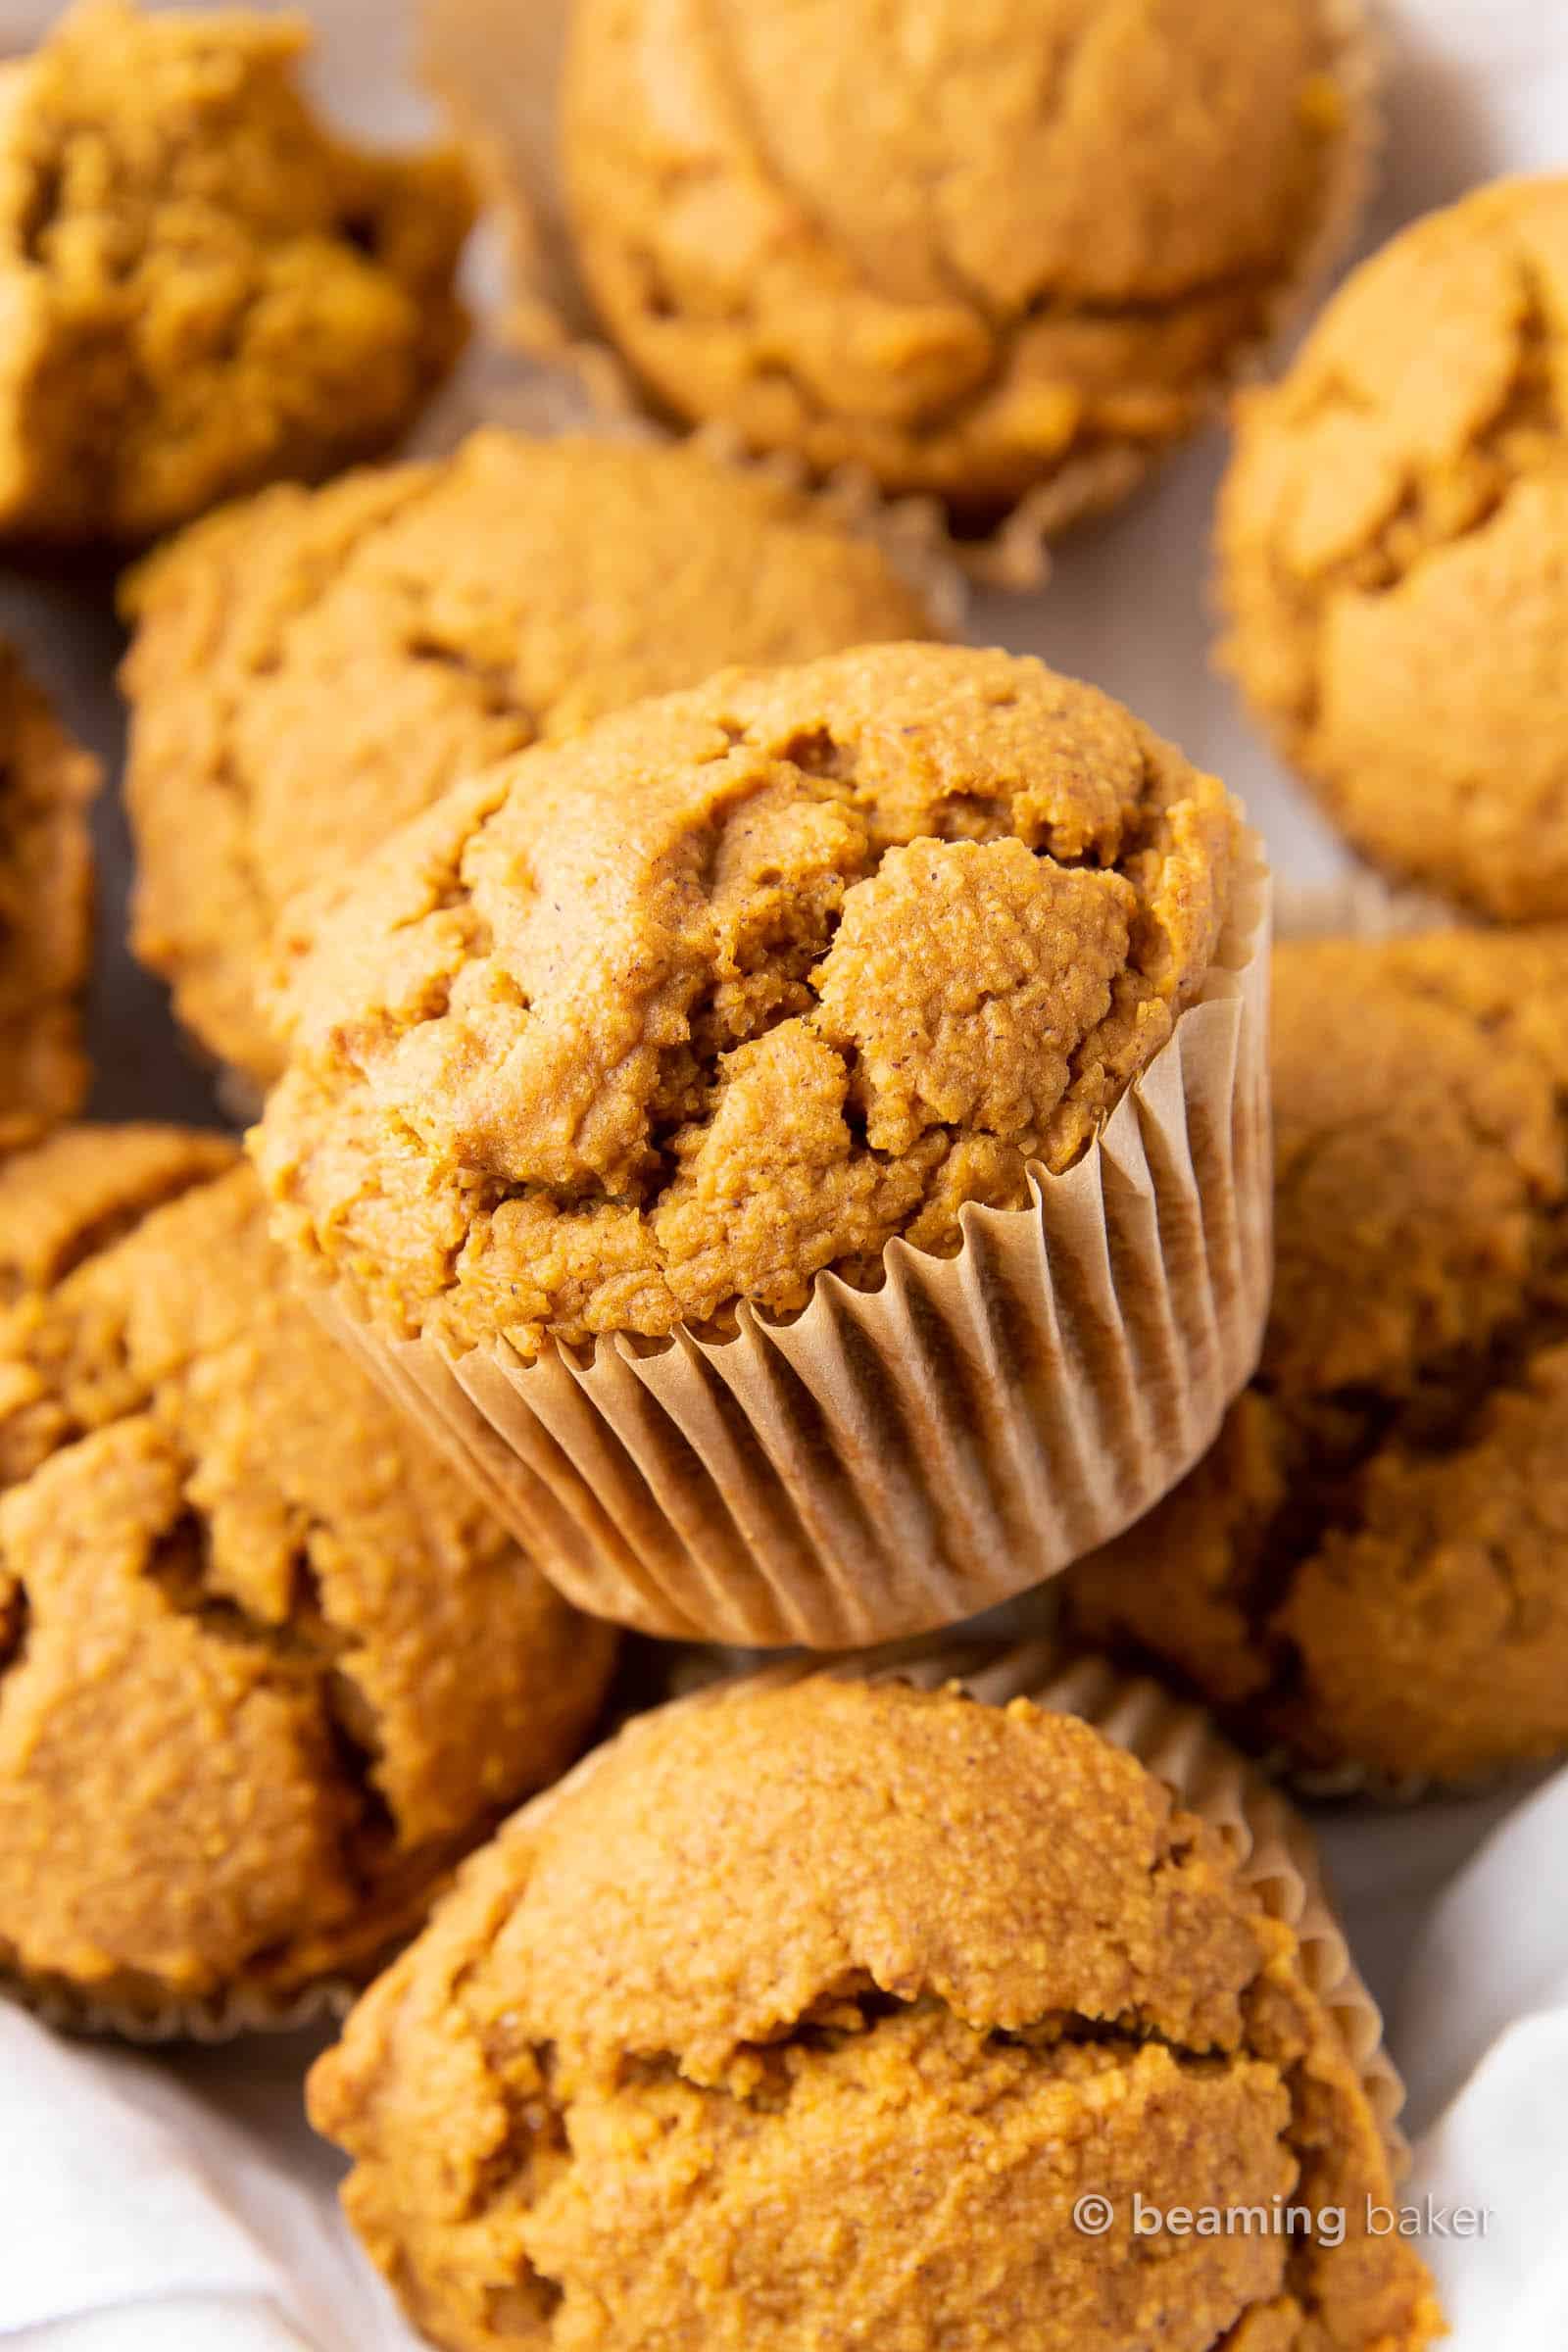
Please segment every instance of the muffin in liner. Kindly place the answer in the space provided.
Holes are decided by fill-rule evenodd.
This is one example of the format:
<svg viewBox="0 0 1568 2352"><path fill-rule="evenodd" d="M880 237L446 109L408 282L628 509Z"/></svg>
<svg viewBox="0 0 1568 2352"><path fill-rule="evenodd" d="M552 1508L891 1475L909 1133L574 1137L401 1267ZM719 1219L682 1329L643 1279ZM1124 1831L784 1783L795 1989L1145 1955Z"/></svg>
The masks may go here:
<svg viewBox="0 0 1568 2352"><path fill-rule="evenodd" d="M463 1460L493 1507L570 1600L645 1632L761 1647L850 1648L956 1624L1039 1584L1138 1518L1201 1456L1257 1360L1272 1256L1267 1068L1268 877L1256 840L1245 834L1220 951L1198 995L1080 1160L1063 1175L1031 1166L1032 1207L963 1206L958 1253L944 1259L892 1240L880 1289L862 1292L827 1272L794 1320L771 1320L742 1302L733 1336L702 1339L683 1326L662 1345L615 1335L583 1351L549 1341L526 1362L504 1342L449 1352L430 1332L399 1340L370 1327L342 1277L313 1295L334 1330Z"/></svg>
<svg viewBox="0 0 1568 2352"><path fill-rule="evenodd" d="M617 1648L611 1630L575 1617L471 1495L315 1325L267 1238L259 1187L227 1138L165 1127L67 1127L3 1168L0 1450L0 1988L58 2027L148 2043L289 2029L342 2014L366 1982L419 1926L460 1861L513 1805L574 1760L603 1720Z"/></svg>
<svg viewBox="0 0 1568 2352"><path fill-rule="evenodd" d="M1281 887L1276 894L1275 926L1279 939L1357 938L1375 940L1416 936L1433 930L1452 928L1459 919L1451 905L1415 890L1394 888L1371 870L1356 869L1334 883ZM1502 1768L1458 1782L1437 1782L1416 1773L1394 1777L1357 1763L1319 1769L1305 1768L1282 1751L1263 1758L1264 1764L1303 1797L1319 1801L1367 1797L1388 1805L1412 1805L1434 1797L1476 1793L1503 1784L1523 1768Z"/></svg>
<svg viewBox="0 0 1568 2352"><path fill-rule="evenodd" d="M1436 2301L1411 2248L1374 2253L1362 2198L1391 2198L1406 2158L1396 2120L1402 2096L1374 2005L1348 1958L1307 1830L1195 1710L1093 1658L1068 1659L1052 1644L945 1644L731 1680L637 1722L514 1818L470 1867L421 1943L373 1990L311 2081L313 2115L359 2162L346 2198L351 2218L417 2322L445 2340L490 2343L496 2313L514 2307L542 2342L555 2310L615 2287L592 2274L607 2194L627 2230L649 2234L673 2210L681 2235L682 2315L714 2312L733 2328L776 2275L705 2256L741 2243L777 2161L805 2200L820 2177L845 2193L790 2208L789 2256L757 2315L769 2341L795 2340L778 2322L821 2293L817 2258L849 2309L866 2272L885 2326L890 2293L866 2184L913 2160L912 2234L929 2211L919 2178L928 2097L944 2098L940 2058L919 2078L902 2134L898 2035L925 2009L955 2008L969 2027L1029 2038L1020 1984L1040 1969L1125 1961L1111 1916L1078 1911L1075 1880L1016 1905L1018 1982L1004 1959L982 1976L965 1945L968 1895L950 1887L939 1856L1010 1817L1004 1773L986 1811L987 1764L1012 1727L963 1729L965 1716L1027 1706L1082 1725L1137 1764L1231 1860L1230 1896L1264 1919L1265 1970L1310 2048L1279 2123L1302 2168L1295 2187L1303 2208L1338 2209L1342 2233L1324 2236L1338 2274L1267 2275L1242 2308L1238 2338L1307 2340L1320 2291L1347 2343L1417 2345L1442 2330ZM977 2098L936 2194L960 2199L933 2228L976 2259L956 2277L933 2258L929 2291L951 2326L974 2294L976 2341L1006 2341L997 2269L1037 2229L1046 2278L1054 2288L1052 2197L1009 2212L992 2242L993 2199L1021 2158L1004 2122ZM941 1692L946 1760L972 1785L903 1778L900 1720L888 1692L859 1712L822 1688L826 1681ZM1045 2130L1068 2182L1131 2198L1133 2179L1157 2161L1152 2140L1129 2145L1132 2177L1115 2165L1118 2101L1085 2118L1088 2144L1054 2106ZM891 2032L871 2086L824 2119L809 2090L836 2033ZM1174 2144L1179 2182L1214 2178L1217 2205L1250 2204L1238 2146L1195 2127ZM812 1823L815 1756L862 1834L884 1819L888 1856L907 1858L906 1902L880 1847L828 1861L836 1813ZM552 1902L593 1943L608 1934L608 2016L573 1992L577 1972L546 1928ZM742 1754L759 1761L759 1720L808 1743L770 1779L754 1825L744 1776L729 1777L726 1708ZM713 1937L689 1984L663 1952L688 1903ZM748 1866L802 1874L776 1931L744 1875ZM1138 2315L1181 2333L1181 2280L1151 2276ZM567 1826L588 1836L602 1786L609 1854L577 1861ZM711 2099L716 2140L689 2170L680 2138ZM778 2044L794 2099L776 2099L749 2072ZM1004 1853L978 1874L976 1931L1009 1866ZM1207 1909L1198 1885L1167 1927L1178 1947ZM738 2162L724 2133L738 2096L746 2122ZM1101 2340L1090 2295L1080 2287L1085 2342ZM837 2010L815 1988L836 1961ZM1137 1811L1113 1757L1096 1760ZM1113 1797L1104 1835L1117 1841L1124 1818ZM719 2076L735 2034L743 2071ZM810 1728L786 1733L797 1694ZM850 1763L813 1744L838 1733ZM858 1723L889 1739L858 1749ZM1099 1781L1077 1784L1092 1816ZM1132 2251L1163 2270L1160 2245ZM804 2129L808 2170L790 2150ZM737 1943L725 1945L726 1890Z"/></svg>
<svg viewBox="0 0 1568 2352"><path fill-rule="evenodd" d="M608 417L651 419L650 401L624 358L606 338L576 269L560 179L558 99L570 0L535 0L520 12L500 0L423 0L423 71L470 151L505 228L511 294L505 324L506 335L553 375L575 377L596 412ZM1215 414L1312 299L1348 246L1368 195L1381 137L1381 54L1364 0L1324 0L1333 77L1346 118L1335 172L1322 196L1315 230L1273 291L1263 331L1237 348L1213 381L1207 400ZM1119 504L1179 441L1140 448L1128 442L1092 446L1026 492L976 537L952 533L940 500L924 496L890 501L897 511L924 512L926 528L942 532L970 577L987 586L1020 590L1038 586L1049 568L1048 543L1076 520ZM833 476L845 496L880 499L863 468L851 464ZM698 431L720 455L735 456L741 444L726 426L709 423Z"/></svg>
<svg viewBox="0 0 1568 2352"><path fill-rule="evenodd" d="M1551 1102L1561 1027L1555 1016L1563 927L1500 931L1463 924L1452 907L1356 869L1332 882L1276 891L1276 931L1281 942L1440 945L1446 934L1489 953L1494 987L1518 994L1519 1029L1457 987L1453 1009L1469 1019L1473 1053L1436 1082L1458 1102L1463 1148L1417 1129L1441 1163L1418 1198L1400 1178L1400 1214L1347 1227L1350 1268L1364 1266L1360 1291L1342 1308L1327 1257L1318 1287L1331 1321L1299 1326L1291 1367L1309 1361L1338 1317L1349 1351L1317 1390L1296 1394L1298 1372L1266 1352L1263 1396L1243 1398L1214 1461L1185 1519L1156 1509L1152 1554L1166 1600L1143 1613L1138 1528L1113 1549L1108 1583L1091 1557L1065 1583L1017 1604L1022 1631L1057 1630L1179 1674L1235 1725L1261 1768L1306 1799L1401 1806L1519 1785L1546 1764L1555 1619L1542 1604L1550 1581L1551 1453L1558 1417L1560 1281L1547 1224L1534 1227L1540 1256L1518 1301L1482 1312L1490 1289L1504 1298L1518 1276L1519 1219L1557 1219L1561 1196L1540 1157L1540 1104ZM1383 1279L1373 1238L1386 1230L1421 1263L1421 1235L1452 1230L1446 1288ZM1405 1393L1396 1381L1381 1440L1376 1348L1395 1343L1407 1312L1426 1366ZM1281 1665L1279 1686L1248 1690L1241 1674L1278 1629L1305 1643L1303 1664ZM1406 973L1411 1012L1447 1004L1439 965ZM1514 1191L1497 1195L1491 1231L1477 1226L1471 1192L1508 1166ZM1336 1710L1362 1685L1389 1697L1363 1709L1361 1740ZM1324 1138L1343 1129L1346 1111L1331 1089L1314 1112ZM1475 1072L1493 1072L1504 1115L1473 1094ZM1190 1653L1181 1650L1185 1563L1192 1561ZM1298 1629L1289 1608L1303 1574L1315 1595ZM1296 1092L1310 1069L1310 1029L1298 1031ZM1293 1446L1318 1448L1316 1469L1293 1468ZM1261 1532L1277 1477L1278 1540ZM1358 1461L1351 1439L1363 1410L1370 1451ZM1538 1060L1537 1085L1521 1096L1517 1073ZM1430 1761L1442 1726L1452 1761ZM1297 1207L1297 1252L1313 1226ZM1323 1196L1319 1223L1336 1226ZM1332 1568L1336 1538L1348 1548Z"/></svg>
<svg viewBox="0 0 1568 2352"><path fill-rule="evenodd" d="M397 455L408 460L448 457L470 432L489 424L543 439L591 433L606 439L647 441L666 438L650 419L623 404L608 406L595 396L591 372L544 361L491 333L477 333L447 382ZM872 540L926 605L936 634L960 634L972 596L969 578L931 501L884 496L866 474L848 470L820 483L809 482L804 468L784 454L750 457L723 433L712 431L694 438L710 457L819 502L824 513L847 531Z"/></svg>

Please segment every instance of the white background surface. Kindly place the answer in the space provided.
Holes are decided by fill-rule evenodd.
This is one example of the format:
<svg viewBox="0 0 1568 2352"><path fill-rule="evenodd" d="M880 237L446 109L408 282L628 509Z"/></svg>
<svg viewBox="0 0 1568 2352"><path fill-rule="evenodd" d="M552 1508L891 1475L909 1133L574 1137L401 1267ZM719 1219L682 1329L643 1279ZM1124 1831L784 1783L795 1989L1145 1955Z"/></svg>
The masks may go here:
<svg viewBox="0 0 1568 2352"><path fill-rule="evenodd" d="M154 2061L72 2050L0 2011L0 2341L46 2352L263 2352L305 2342L319 2352L384 2352L410 2344L338 2223L330 2193L336 2164L299 2120L299 2080L307 2050L297 2038ZM1322 1825L1359 1961L1390 2011L1394 2046L1411 2083L1411 2126L1426 2132L1410 2193L1494 2208L1486 2240L1426 2243L1447 2299L1458 2352L1568 2352L1568 1775L1526 1801L1516 1792L1394 1815L1330 1814ZM1121 514L1075 537L1037 598L984 602L973 634L1035 653L1118 694L1244 794L1284 876L1321 881L1340 869L1333 843L1207 671L1206 539L1223 442L1216 429ZM1385 179L1363 243L1376 242L1412 215L1502 171L1568 167L1568 7L1563 0L1402 0L1383 13L1393 57ZM204 1082L179 1055L156 990L122 950L125 843L114 808L105 809L103 944L95 1011L99 1115L216 1116ZM23 580L0 570L0 628L18 638L81 733L113 760L121 733L111 674L119 646L105 579ZM421 121L407 75L408 11L402 0L317 0L322 89L361 127L404 136ZM60 12L29 0L0 0L0 51L24 45Z"/></svg>

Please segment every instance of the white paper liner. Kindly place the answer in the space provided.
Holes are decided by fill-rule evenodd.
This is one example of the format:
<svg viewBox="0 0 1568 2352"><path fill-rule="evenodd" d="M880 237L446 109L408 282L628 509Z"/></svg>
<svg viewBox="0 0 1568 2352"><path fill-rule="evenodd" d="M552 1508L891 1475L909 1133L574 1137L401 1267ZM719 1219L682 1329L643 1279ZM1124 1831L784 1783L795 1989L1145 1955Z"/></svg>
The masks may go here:
<svg viewBox="0 0 1568 2352"><path fill-rule="evenodd" d="M496 0L486 0L475 19L475 0L421 0L423 74L470 151L499 215L513 298L502 331L546 373L572 380L597 416L656 426L634 371L606 338L577 273L559 175L556 113L570 0L532 0L509 10L499 38ZM1325 191L1318 228L1271 298L1263 332L1240 347L1214 380L1208 412L1219 412L1238 385L1259 371L1271 347L1295 324L1348 249L1371 189L1382 140L1383 45L1374 30L1367 0L1322 0L1334 74L1348 121L1334 180ZM1087 451L1023 495L982 538L960 539L947 535L941 501L923 496L896 502L944 537L954 558L977 585L1018 591L1039 587L1049 571L1049 542L1074 522L1121 503L1171 452L1166 445L1148 450L1124 445ZM880 497L867 470L850 466L832 477L842 494L860 499ZM739 445L722 427L704 426L695 435L730 455Z"/></svg>
<svg viewBox="0 0 1568 2352"><path fill-rule="evenodd" d="M1220 955L1200 993L1077 1165L1062 1176L1031 1171L1034 1206L1008 1211L965 1205L959 1253L947 1260L890 1242L883 1287L868 1295L824 1274L798 1319L775 1324L743 1304L736 1337L705 1341L682 1329L662 1348L613 1338L586 1355L552 1347L526 1363L502 1343L450 1359L433 1341L390 1342L365 1324L347 1291L315 1294L328 1325L458 1458L539 1566L578 1607L648 1633L768 1648L851 1649L966 1620L1043 1582L1139 1518L1203 1454L1258 1358L1270 1279L1272 1180L1267 1073L1268 877L1250 836Z"/></svg>
<svg viewBox="0 0 1568 2352"><path fill-rule="evenodd" d="M0 1971L0 1988L56 2031L153 2046L176 2042L220 2043L251 2033L284 2033L342 2021L364 1988L364 1982L327 1978L285 1996L269 1996L262 1987L240 1985L188 2001L173 1996L150 2006L80 1994L59 1984L38 1984Z"/></svg>

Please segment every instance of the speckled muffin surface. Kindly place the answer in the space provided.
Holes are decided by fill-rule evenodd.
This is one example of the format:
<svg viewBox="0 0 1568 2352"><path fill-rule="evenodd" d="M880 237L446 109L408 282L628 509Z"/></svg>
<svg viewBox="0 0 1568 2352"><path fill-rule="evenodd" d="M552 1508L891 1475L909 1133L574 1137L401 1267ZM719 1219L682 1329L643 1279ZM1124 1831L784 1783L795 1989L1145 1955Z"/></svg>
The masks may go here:
<svg viewBox="0 0 1568 2352"><path fill-rule="evenodd" d="M178 1013L213 1053L265 1085L281 1067L282 1050L261 1000L269 946L280 909L295 891L342 870L451 786L535 740L557 738L639 697L698 683L727 662L795 662L858 643L929 634L930 615L874 544L844 532L800 495L680 450L481 431L448 461L355 475L314 493L283 486L205 520L151 560L126 595L138 627L124 676L134 710L127 788L138 847L135 947L173 985Z"/></svg>
<svg viewBox="0 0 1568 2352"><path fill-rule="evenodd" d="M1230 625L1226 659L1257 712L1354 846L1386 871L1507 921L1568 915L1568 177L1498 182L1413 225L1361 268L1332 303L1282 382L1244 395L1221 512L1222 585Z"/></svg>
<svg viewBox="0 0 1568 2352"><path fill-rule="evenodd" d="M552 1805L519 1814L473 1864L427 1933L367 1997L311 2080L313 2119L357 2159L345 2192L349 2215L421 2328L452 2352L518 2346L664 2352L861 2343L871 2352L1131 2352L1137 2346L1416 2352L1438 2327L1424 2273L1408 2247L1367 2239L1355 2217L1388 2186L1387 2155L1335 2024L1307 1988L1295 1936L1239 1886L1225 1845L1133 1758L1064 1715L821 1679L642 1718ZM1126 2225L1134 2185L1152 2202L1344 2204L1352 2219L1342 2250L1280 2233L1169 2242L1153 2262ZM1076 2199L1109 2197L1120 2216L1102 2235L1073 2227Z"/></svg>
<svg viewBox="0 0 1568 2352"><path fill-rule="evenodd" d="M309 33L304 18L246 12L146 15L120 0L80 0L33 56L0 72L0 531L35 541L141 541L228 497L280 477L312 478L392 446L458 353L465 329L452 279L472 212L466 178L453 157L379 158L335 139L311 114L295 78Z"/></svg>
<svg viewBox="0 0 1568 2352"><path fill-rule="evenodd" d="M1385 1781L1457 1781L1568 1748L1568 1602L1560 1570L1568 1517L1568 1135L1561 1108L1568 1072L1568 930L1435 934L1406 942L1290 945L1276 952L1274 1031L1278 1279L1260 1375L1232 1412L1215 1451L1152 1517L1070 1573L1065 1589L1077 1626L1093 1640L1129 1645L1186 1678L1257 1748L1281 1743L1307 1768L1364 1770Z"/></svg>
<svg viewBox="0 0 1568 2352"><path fill-rule="evenodd" d="M588 1733L609 1669L612 1637L573 1615L318 1327L286 1283L252 1174L225 1139L153 1127L67 1129L0 1173L0 1968L40 1991L143 2017L234 1991L281 2001L321 1976L363 1976L418 1919L438 1879L507 1807L562 1770Z"/></svg>
<svg viewBox="0 0 1568 2352"><path fill-rule="evenodd" d="M533 750L452 795L369 859L302 956L292 988L293 1056L254 1140L280 1231L311 1268L348 1286L384 1331L462 1348L503 1340L526 1358L544 1344L722 1323L742 1298L777 1312L803 1307L822 1267L873 1284L889 1238L952 1252L964 1200L1026 1206L1028 1163L1069 1166L1210 971L1233 886L1238 821L1226 793L1100 693L1006 654L915 644L871 648L776 672L737 671L608 719L569 745Z"/></svg>
<svg viewBox="0 0 1568 2352"><path fill-rule="evenodd" d="M684 418L723 418L756 447L792 449L822 470L855 460L892 489L932 491L979 517L1082 462L1108 470L1106 492L1198 419L1241 349L1256 340L1322 228L1351 127L1327 8L1313 0L1239 12L1221 0L793 0L760 9L743 0L579 0L571 20L562 109L562 151L576 259L606 326L656 397Z"/></svg>
<svg viewBox="0 0 1568 2352"><path fill-rule="evenodd" d="M86 985L92 946L93 866L88 815L101 780L97 762L67 735L13 650L0 640L0 1152L22 1148L79 1106L89 1080L82 1044L79 1002Z"/></svg>

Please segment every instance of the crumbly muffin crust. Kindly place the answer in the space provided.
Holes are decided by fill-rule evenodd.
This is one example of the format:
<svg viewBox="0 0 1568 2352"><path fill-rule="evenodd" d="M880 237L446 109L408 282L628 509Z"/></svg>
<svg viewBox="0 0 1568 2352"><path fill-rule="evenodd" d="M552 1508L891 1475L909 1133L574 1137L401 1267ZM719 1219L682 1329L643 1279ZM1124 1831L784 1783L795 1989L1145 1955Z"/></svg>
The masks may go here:
<svg viewBox="0 0 1568 2352"><path fill-rule="evenodd" d="M134 1127L66 1129L0 1174L0 1969L52 1991L148 2014L238 1987L280 1999L325 1974L364 1975L420 1918L435 1884L503 1810L564 1767L590 1725L608 1674L613 1637L574 1616L318 1326L288 1287L253 1175L224 1138Z"/></svg>
<svg viewBox="0 0 1568 2352"><path fill-rule="evenodd" d="M695 684L728 662L788 662L867 641L927 635L931 618L873 543L847 534L801 495L679 449L479 432L448 461L353 475L314 493L283 486L197 524L135 573L124 602L138 626L123 677L133 708L127 793L138 844L134 946L173 986L177 1012L214 1054L265 1084L279 1074L283 1051L260 1001L268 947L280 908L294 891L341 871L454 784L535 740L556 738L643 696Z"/></svg>
<svg viewBox="0 0 1568 2352"><path fill-rule="evenodd" d="M1229 901L1238 819L1225 792L1100 693L1005 654L918 645L863 649L786 671L738 671L606 720L570 745L535 750L453 794L366 863L345 903L326 916L292 987L293 1059L253 1139L281 1233L314 1268L348 1284L383 1328L463 1348L504 1339L523 1356L612 1331L662 1337L680 1322L722 1325L740 1299L782 1313L804 1306L822 1268L872 1284L890 1237L951 1252L963 1201L1025 1206L1030 1160L1059 1170L1077 1157L1212 968Z"/></svg>
<svg viewBox="0 0 1568 2352"><path fill-rule="evenodd" d="M0 640L0 1152L16 1151L78 1107L88 1085L88 1069L80 1035L79 1001L90 963L93 888L89 812L102 779L97 762L65 733L13 649Z"/></svg>
<svg viewBox="0 0 1568 2352"><path fill-rule="evenodd" d="M1413 2352L1439 2326L1421 2267L1407 2247L1367 2238L1359 2215L1388 2188L1388 2157L1338 2031L1305 1985L1295 1937L1239 1886L1224 1845L1135 1760L1071 1717L823 1678L643 1717L550 1805L525 1811L473 1862L424 1936L368 1994L310 2082L313 2119L358 2160L344 2194L352 2220L420 2328L453 2352L500 2346L780 2349L850 2341L886 2352L962 2342L972 2352L1122 2352L1131 2345ZM1152 2203L1346 2205L1350 2225L1339 2251L1288 2233L1167 2242L1152 2262L1126 2226L1133 2189ZM1117 2217L1103 2236L1073 2228L1074 2201L1087 2191L1111 2199Z"/></svg>
<svg viewBox="0 0 1568 2352"><path fill-rule="evenodd" d="M1191 428L1241 348L1257 338L1321 229L1350 126L1328 9L1318 0L1239 12L1221 0L943 0L918 8L791 0L762 9L728 0L581 0L573 11L563 96L562 149L575 255L606 325L659 398L687 419L724 418L755 447L796 450L822 470L856 460L893 490L930 490L982 516L1078 463L1110 464L1114 496L1128 469Z"/></svg>
<svg viewBox="0 0 1568 2352"><path fill-rule="evenodd" d="M45 541L141 541L220 500L280 477L313 478L392 445L460 350L466 328L452 279L472 214L467 182L455 156L378 157L351 148L318 125L295 84L295 66L310 37L304 18L244 12L143 15L123 0L79 0L31 58L0 72L0 531Z"/></svg>
<svg viewBox="0 0 1568 2352"><path fill-rule="evenodd" d="M1499 182L1413 225L1365 265L1337 296L1283 381L1244 395L1221 511L1222 588L1231 622L1225 657L1252 705L1355 846L1392 875L1424 884L1495 918L1523 920L1568 915L1568 177Z"/></svg>
<svg viewBox="0 0 1568 2352"><path fill-rule="evenodd" d="M1075 1626L1091 1640L1133 1648L1187 1678L1253 1746L1284 1745L1309 1768L1362 1768L1385 1780L1457 1780L1568 1748L1568 1605L1559 1569L1568 1514L1568 930L1499 935L1458 931L1389 943L1329 942L1287 946L1276 952L1274 1012L1278 1281L1261 1369L1206 1461L1139 1527L1069 1573L1063 1588Z"/></svg>

